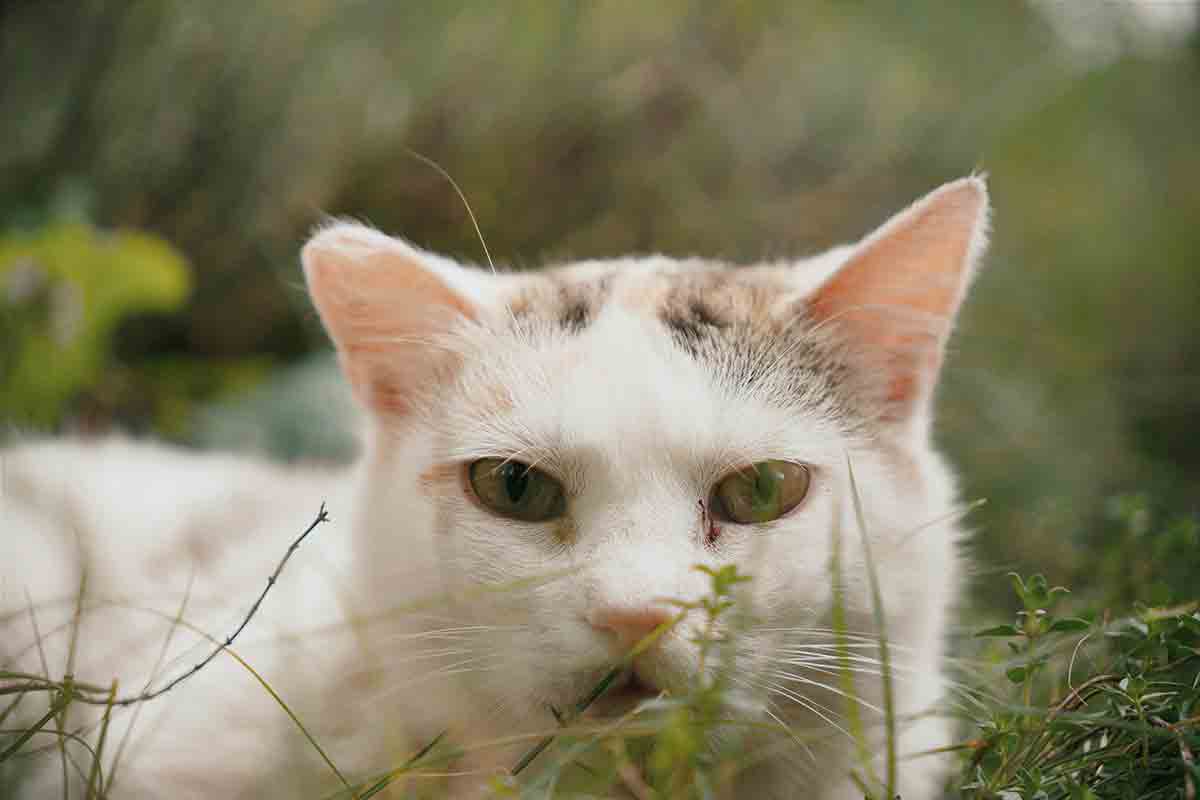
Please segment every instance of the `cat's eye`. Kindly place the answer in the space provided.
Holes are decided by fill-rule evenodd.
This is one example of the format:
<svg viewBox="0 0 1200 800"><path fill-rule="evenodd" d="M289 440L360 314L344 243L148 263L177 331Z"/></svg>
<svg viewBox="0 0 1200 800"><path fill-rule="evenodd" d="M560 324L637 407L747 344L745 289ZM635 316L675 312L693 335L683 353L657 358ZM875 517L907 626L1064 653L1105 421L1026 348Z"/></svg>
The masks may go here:
<svg viewBox="0 0 1200 800"><path fill-rule="evenodd" d="M725 477L714 487L710 504L713 515L740 524L764 523L777 519L798 506L808 493L811 481L811 471L803 465L781 460L767 460L737 471Z"/></svg>
<svg viewBox="0 0 1200 800"><path fill-rule="evenodd" d="M528 522L540 522L550 520L563 515L566 509L565 494L561 484L543 471L519 462L497 458L485 458L472 462L468 468L468 480L475 495L483 506L497 515Z"/></svg>

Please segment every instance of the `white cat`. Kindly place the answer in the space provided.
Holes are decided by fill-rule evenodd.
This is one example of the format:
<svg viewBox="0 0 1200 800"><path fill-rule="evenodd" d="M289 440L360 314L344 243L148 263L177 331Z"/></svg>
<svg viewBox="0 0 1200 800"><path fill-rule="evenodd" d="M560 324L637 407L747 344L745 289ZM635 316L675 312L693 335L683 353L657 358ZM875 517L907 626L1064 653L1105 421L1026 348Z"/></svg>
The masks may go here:
<svg viewBox="0 0 1200 800"><path fill-rule="evenodd" d="M932 393L952 323L985 245L989 204L982 178L943 185L860 242L805 261L743 267L660 256L580 263L540 272L495 274L464 267L359 225L339 223L320 230L302 251L309 290L368 420L362 460L347 472L287 469L230 456L200 455L120 440L29 444L0 453L0 666L11 671L104 683L119 677L118 696L133 695L187 670L211 647L175 617L222 639L236 625L287 547L326 500L333 519L307 537L233 650L271 684L351 783L397 764L443 729L467 751L448 790L468 794L556 725L550 708L570 709L629 648L676 614L670 599L695 600L710 589L696 565L735 564L752 578L738 599L755 621L739 634L728 706L730 718L794 731L755 739L717 737L751 765L722 791L740 797L862 798L848 774L859 765L846 717L852 701L882 754L881 678L863 528L876 563L892 658L902 797L934 798L945 766L935 758L903 758L950 743L948 722L931 713L945 690L940 665L946 616L959 585L954 477L930 444ZM113 710L102 766L113 797L322 796L342 785L246 667L223 654L160 699ZM40 732L0 776L19 797L59 796L64 775L78 797L92 761L82 744ZM701 614L691 613L660 637L623 676L625 695L683 692L696 680ZM833 542L838 541L857 700L844 696L831 621ZM53 694L31 691L1 728L44 716ZM64 726L95 747L99 731L76 703ZM431 778L393 785L437 793ZM133 731L114 771L115 750L132 724ZM857 519L851 467L864 523Z"/></svg>

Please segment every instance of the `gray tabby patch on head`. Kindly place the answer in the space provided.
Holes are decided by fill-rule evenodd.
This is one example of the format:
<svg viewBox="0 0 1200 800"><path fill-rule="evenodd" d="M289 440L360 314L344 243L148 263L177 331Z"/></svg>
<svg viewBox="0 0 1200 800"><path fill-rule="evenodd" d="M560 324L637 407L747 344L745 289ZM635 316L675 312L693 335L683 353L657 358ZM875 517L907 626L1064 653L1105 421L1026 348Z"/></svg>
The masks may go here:
<svg viewBox="0 0 1200 800"><path fill-rule="evenodd" d="M517 294L508 304L514 320L519 321L538 319L550 323L569 334L578 334L590 325L609 298L614 277L613 272L585 277L576 277L571 269L541 273Z"/></svg>
<svg viewBox="0 0 1200 800"><path fill-rule="evenodd" d="M861 384L843 360L840 348L809 319L804 301L791 299L796 293L785 268L748 267L719 269L678 277L663 295L656 314L678 348L712 371L718 380L734 390L754 393L776 405L820 406L848 422L861 422L872 416Z"/></svg>
<svg viewBox="0 0 1200 800"><path fill-rule="evenodd" d="M694 356L698 356L706 344L728 339L731 333L737 332L757 338L781 335L787 326L779 314L781 300L789 289L781 277L764 268L726 268L707 270L674 277L660 301L656 316L670 331L677 344Z"/></svg>
<svg viewBox="0 0 1200 800"><path fill-rule="evenodd" d="M625 268L614 262L606 269L599 263L550 270L532 277L507 304L515 320L535 319L552 324L569 333L581 333L593 322L605 306L613 301L630 311L659 319L687 351L694 352L696 344L715 332L741 322L767 334L776 333L781 323L774 313L788 288L781 270L761 267L734 267L698 260L664 263L659 268Z"/></svg>
<svg viewBox="0 0 1200 800"><path fill-rule="evenodd" d="M564 268L529 276L529 281L508 304L514 321L524 326L532 322L542 331L575 335L583 333L610 304L661 324L663 334L681 351L711 373L715 381L735 391L759 393L773 403L781 404L834 405L844 414L863 398L827 338L815 333L803 303L794 299L796 286L787 267L753 266L737 267L704 260L662 261L652 266L591 265Z"/></svg>

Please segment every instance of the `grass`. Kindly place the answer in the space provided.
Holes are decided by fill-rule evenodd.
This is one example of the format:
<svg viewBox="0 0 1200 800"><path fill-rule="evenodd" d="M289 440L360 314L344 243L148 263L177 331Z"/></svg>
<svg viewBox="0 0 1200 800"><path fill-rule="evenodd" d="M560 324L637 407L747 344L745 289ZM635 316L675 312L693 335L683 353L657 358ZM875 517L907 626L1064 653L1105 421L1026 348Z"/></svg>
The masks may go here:
<svg viewBox="0 0 1200 800"><path fill-rule="evenodd" d="M1060 614L1057 609L1068 592L1040 576L1008 576L1020 607L1013 621L977 632L973 657L959 660L953 713L961 720L962 739L944 750L959 754L961 769L946 796L974 800L1195 800L1200 778L1200 603L1161 608L1140 607L1121 617ZM753 767L758 747L807 746L809 733L730 719L723 709L734 678L732 656L745 617L738 614L739 587L752 578L729 566L708 570L710 593L696 602L680 603L680 612L639 643L570 709L551 709L559 727L528 739L524 754L489 784L494 796L548 798L556 796L625 796L639 799L728 796L738 774ZM105 686L76 679L69 671L54 679L43 661L43 675L0 671L0 698L11 698L0 710L0 789L18 785L22 761L35 753L57 750L65 780L74 769L88 799L108 797L120 757L112 758L108 726L113 708L159 697L224 651L237 660L283 708L343 787L329 798L370 798L390 788L410 791L406 777L444 774L471 748L497 743L456 743L444 732L391 767L356 783L344 774L271 685L230 647L237 633L222 640L201 633L215 646L211 654L179 678L131 696L119 697L116 680ZM856 698L855 642L846 629L840 590L833 595L838 677L846 702L844 716L859 756L850 773L868 800L893 800L904 761L918 754L897 753L896 730L900 724L890 697L895 670L887 655L886 616L860 512L855 504L874 600L884 713L874 726L862 717ZM702 666L689 690L643 702L618 719L589 720L585 713L636 656L677 625L686 614L697 614L704 624L697 640ZM5 727L22 702L37 696L47 697L47 710L27 726ZM69 729L67 711L80 702L104 707L100 720L89 727ZM299 542L325 517L325 510L289 550L236 632L247 627ZM835 531L830 569L834 588L841 586L841 531ZM86 586L81 586L71 637L75 640ZM194 628L183 617L186 601L172 619L172 627ZM28 612L37 631L36 611L31 603Z"/></svg>
<svg viewBox="0 0 1200 800"><path fill-rule="evenodd" d="M981 704L962 789L965 797L1088 800L1095 798L1194 798L1200 781L1194 754L1200 746L1200 615L1197 602L1169 608L1138 608L1132 615L1113 621L1057 616L1052 609L1066 589L1049 587L1040 574L1025 580L1013 573L1011 580L1023 606L1014 623L980 631L980 636L1003 639L1010 656L996 665L1010 685L1011 697Z"/></svg>

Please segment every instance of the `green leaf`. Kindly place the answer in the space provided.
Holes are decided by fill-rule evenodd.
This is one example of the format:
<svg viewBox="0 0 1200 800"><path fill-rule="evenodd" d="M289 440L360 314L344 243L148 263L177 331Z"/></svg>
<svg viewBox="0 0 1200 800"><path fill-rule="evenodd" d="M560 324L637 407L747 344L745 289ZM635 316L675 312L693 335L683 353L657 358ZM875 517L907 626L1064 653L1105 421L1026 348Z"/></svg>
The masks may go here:
<svg viewBox="0 0 1200 800"><path fill-rule="evenodd" d="M999 625L976 632L974 637L1020 636L1024 634L1016 626L1010 625Z"/></svg>
<svg viewBox="0 0 1200 800"><path fill-rule="evenodd" d="M1005 674L1010 681L1015 684L1022 684L1026 679L1029 671L1024 667L1014 667L1008 669Z"/></svg>
<svg viewBox="0 0 1200 800"><path fill-rule="evenodd" d="M1077 618L1060 618L1054 620L1048 630L1051 632L1064 632L1086 630L1091 627L1089 622L1083 619Z"/></svg>

